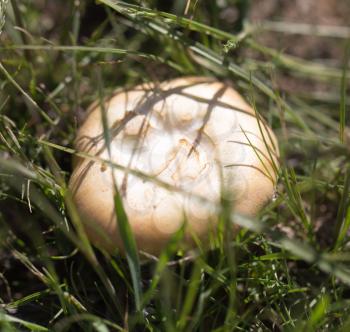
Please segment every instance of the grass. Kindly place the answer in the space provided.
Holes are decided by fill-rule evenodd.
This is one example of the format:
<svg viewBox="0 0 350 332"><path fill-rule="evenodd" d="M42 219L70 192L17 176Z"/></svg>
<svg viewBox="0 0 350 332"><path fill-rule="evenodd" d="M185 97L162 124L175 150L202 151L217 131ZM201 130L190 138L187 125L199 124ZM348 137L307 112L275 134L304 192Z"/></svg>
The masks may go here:
<svg viewBox="0 0 350 332"><path fill-rule="evenodd" d="M229 26L221 20L219 1L128 1L100 0L79 2L67 1L59 5L60 15L56 18L54 11L44 12L37 1L9 1L1 39L0 78L0 328L4 331L236 331L347 331L350 327L350 254L349 250L350 202L349 134L347 117L349 88L347 28L329 30L317 27L319 37L335 38L344 44L344 61L330 63L299 58L259 43L259 28L246 20L248 1L227 1L242 8L238 26ZM223 229L234 223L242 227L235 238L222 235L210 251L195 250L189 257L178 251L177 243L182 238L182 229L175 235L159 258L151 257L146 260L137 253L120 197L115 194L116 214L126 250L126 259L92 248L67 188L73 155L95 159L72 149L75 133L86 108L95 100L103 101L115 88L144 82L194 74L232 81L237 89L254 104L255 111L270 124L279 138L281 152L279 178L275 199L254 220L232 215L224 200L219 208ZM309 90L299 96L280 90L277 78L284 75L311 82ZM328 92L318 96L312 87L325 83ZM309 27L293 25L294 30L307 34L314 33ZM269 24L267 28L287 31L286 26ZM111 138L105 130L106 143ZM106 160L111 167L120 167Z"/></svg>

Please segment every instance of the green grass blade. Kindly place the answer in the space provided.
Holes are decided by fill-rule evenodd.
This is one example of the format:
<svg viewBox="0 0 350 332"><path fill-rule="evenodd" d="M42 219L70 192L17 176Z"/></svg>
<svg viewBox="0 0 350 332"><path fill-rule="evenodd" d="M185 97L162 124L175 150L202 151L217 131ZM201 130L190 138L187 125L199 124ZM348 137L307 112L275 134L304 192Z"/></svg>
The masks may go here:
<svg viewBox="0 0 350 332"><path fill-rule="evenodd" d="M4 47L0 47L0 50L30 50L34 51L59 52L87 53L106 54L111 54L118 55L122 57L131 56L150 60L165 64L174 69L182 73L182 68L177 64L169 60L151 53L148 53L131 50L123 49L112 47L93 46L79 45L31 45L33 44L25 45L16 45L18 44ZM21 89L19 86L15 86L19 89ZM36 102L31 100L32 104ZM36 104L35 107L39 107ZM10 74L7 72L8 76ZM23 94L24 92L20 90Z"/></svg>
<svg viewBox="0 0 350 332"><path fill-rule="evenodd" d="M30 96L16 81L3 65L0 61L0 70L7 79L24 97L28 102L48 123L52 125L56 125L56 122L49 117L46 113Z"/></svg>
<svg viewBox="0 0 350 332"><path fill-rule="evenodd" d="M136 308L139 312L141 308L142 291L141 284L141 276L138 252L135 239L131 228L123 205L123 201L119 191L118 184L116 181L114 173L112 169L112 177L115 194L114 195L114 201L115 213L121 238L122 240L126 256L130 271L132 282L134 289L134 295ZM98 81L99 101L101 112L104 139L110 161L113 161L111 149L112 139L107 116L107 111L103 93L103 85L101 79L100 72L98 72Z"/></svg>
<svg viewBox="0 0 350 332"><path fill-rule="evenodd" d="M141 280L141 276L139 260L136 242L134 237L124 209L122 199L118 191L114 195L115 209L120 235L122 239L126 256L130 270L134 291L135 301L137 310L141 310L141 301L142 295Z"/></svg>
<svg viewBox="0 0 350 332"><path fill-rule="evenodd" d="M335 240L335 249L338 249L344 240L346 236L348 230L350 226L350 208L349 204L350 182L350 167L348 166L345 171L344 184L338 208L336 223L335 230L336 239Z"/></svg>
<svg viewBox="0 0 350 332"><path fill-rule="evenodd" d="M340 142L344 144L344 138L346 122L346 116L347 94L347 80L348 64L350 57L350 41L348 41L348 42L345 53L344 62L343 75L342 73L341 85L340 106L339 111L340 109L339 124L339 132Z"/></svg>
<svg viewBox="0 0 350 332"><path fill-rule="evenodd" d="M8 322L13 323L17 325L20 325L31 331L40 332L50 331L49 329L41 325L29 322L25 320L17 318L11 315L5 314L4 314L0 312L0 323L6 323Z"/></svg>
<svg viewBox="0 0 350 332"><path fill-rule="evenodd" d="M128 15L135 15L143 18L152 19L158 17L165 19L170 22L175 23L180 26L187 29L194 31L201 32L210 35L219 37L222 39L228 39L234 42L238 42L239 38L232 34L216 28L197 21L173 14L166 12L147 8L132 4L127 3L123 1L109 0L97 0L115 10Z"/></svg>
<svg viewBox="0 0 350 332"><path fill-rule="evenodd" d="M324 319L327 313L328 308L330 304L330 300L329 296L325 295L321 297L321 298L313 310L304 330L309 332L313 331L317 331L318 324Z"/></svg>

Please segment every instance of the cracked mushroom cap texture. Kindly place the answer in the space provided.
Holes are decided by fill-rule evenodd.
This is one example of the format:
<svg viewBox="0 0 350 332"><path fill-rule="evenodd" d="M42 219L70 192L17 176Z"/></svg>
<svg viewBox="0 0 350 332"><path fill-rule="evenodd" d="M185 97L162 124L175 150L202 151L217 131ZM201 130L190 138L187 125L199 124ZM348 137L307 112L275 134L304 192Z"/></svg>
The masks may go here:
<svg viewBox="0 0 350 332"><path fill-rule="evenodd" d="M219 200L224 195L231 200L235 211L247 216L254 216L265 203L272 197L276 180L276 170L278 151L277 142L273 133L261 117L257 117L255 112L233 88L214 79L202 77L185 77L164 82L159 84L149 83L140 85L128 90L119 90L101 107L99 102L92 106L85 121L77 133L76 149L97 158L77 158L73 161L74 169L70 182L73 197L88 234L95 244L111 251L122 246L114 209L114 180L122 197L125 210L139 250L157 255L170 238L185 222L185 243L191 246L193 234L200 239L205 239L210 231L216 227ZM103 127L103 111L108 124L110 141L108 148ZM111 160L117 167L101 160Z"/></svg>

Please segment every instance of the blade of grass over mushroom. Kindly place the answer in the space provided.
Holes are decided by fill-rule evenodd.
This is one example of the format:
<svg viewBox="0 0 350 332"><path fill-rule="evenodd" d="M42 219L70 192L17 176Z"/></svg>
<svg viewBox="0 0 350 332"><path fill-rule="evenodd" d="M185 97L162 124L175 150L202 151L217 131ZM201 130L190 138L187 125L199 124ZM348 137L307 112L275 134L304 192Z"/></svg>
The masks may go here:
<svg viewBox="0 0 350 332"><path fill-rule="evenodd" d="M113 169L129 172L129 173L146 181L150 181L167 190L184 194L195 197L201 202L209 204L211 202L203 196L195 195L191 192L186 191L183 189L176 186L163 181L156 177L132 168L128 168L114 162L109 159L102 158L86 153L77 151L73 149L56 144L43 140L37 140L38 143L44 145L51 147L58 150L63 151L70 154L74 154L75 156L90 160L104 164L109 166Z"/></svg>
<svg viewBox="0 0 350 332"><path fill-rule="evenodd" d="M166 182L162 181L155 177L133 169L125 167L110 161L109 159L105 159L101 158L85 153L79 152L73 149L65 147L52 143L45 141L41 140L37 143L43 144L70 154L73 154L79 157L84 158L105 164L109 166L114 169L125 171L147 181L153 182L163 188L170 191L188 195L195 198L200 202L204 204L214 204L203 196L195 195L191 192L187 192L180 188L176 186L170 185ZM236 214L235 213L233 222L238 225L259 233L264 229L263 224L242 215ZM220 212L220 204L217 208L218 208Z"/></svg>
<svg viewBox="0 0 350 332"><path fill-rule="evenodd" d="M129 173L148 181L151 181L162 187L171 191L183 192L183 190L166 182L162 181L156 177L147 174L137 170L123 166L112 161L108 159L101 158L94 155L88 154L89 153L80 152L71 148L66 147L56 144L43 140L38 140L38 144L46 145L53 148L58 150L63 151L69 154L74 154L75 156L87 159L105 164L117 170L128 171ZM204 197L202 201L207 201Z"/></svg>
<svg viewBox="0 0 350 332"><path fill-rule="evenodd" d="M123 205L123 201L119 191L118 184L116 180L114 171L112 169L112 177L114 189L114 203L117 222L127 259L134 289L134 293L136 308L139 312L141 309L142 290L141 287L141 275L139 259L136 242ZM112 145L110 128L108 123L107 112L103 91L103 87L100 74L102 74L98 70L97 75L99 99L99 104L101 113L103 132L104 139L110 161L112 162L112 158L111 143Z"/></svg>
<svg viewBox="0 0 350 332"><path fill-rule="evenodd" d="M138 253L136 243L129 223L123 206L123 202L118 190L114 196L115 208L119 230L123 243L129 267L133 285L134 289L134 294L137 311L141 310L142 291L141 286L141 274Z"/></svg>

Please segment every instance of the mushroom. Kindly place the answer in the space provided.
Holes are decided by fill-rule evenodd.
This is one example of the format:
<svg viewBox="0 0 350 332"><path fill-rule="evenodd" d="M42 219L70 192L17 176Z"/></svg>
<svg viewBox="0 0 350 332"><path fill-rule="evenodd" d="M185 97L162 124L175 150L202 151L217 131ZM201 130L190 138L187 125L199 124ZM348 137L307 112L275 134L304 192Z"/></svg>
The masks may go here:
<svg viewBox="0 0 350 332"><path fill-rule="evenodd" d="M185 77L158 83L146 83L127 90L119 90L106 102L93 104L85 121L78 132L76 140L76 151L88 154L90 158L75 157L74 168L69 184L76 205L89 237L96 245L109 251L119 248L123 251L123 242L120 236L114 206L115 184L122 198L124 207L139 250L157 255L176 232L184 225L184 244L191 248L194 238L205 240L217 224L218 206L223 195L231 200L234 211L246 216L254 216L273 195L276 179L278 152L277 141L272 131L267 125L233 88L212 78L200 77ZM103 122L103 113L108 124L110 140L106 144Z"/></svg>

